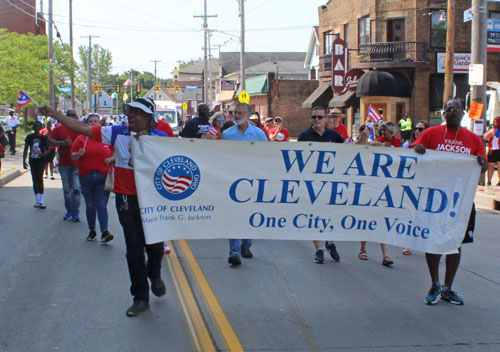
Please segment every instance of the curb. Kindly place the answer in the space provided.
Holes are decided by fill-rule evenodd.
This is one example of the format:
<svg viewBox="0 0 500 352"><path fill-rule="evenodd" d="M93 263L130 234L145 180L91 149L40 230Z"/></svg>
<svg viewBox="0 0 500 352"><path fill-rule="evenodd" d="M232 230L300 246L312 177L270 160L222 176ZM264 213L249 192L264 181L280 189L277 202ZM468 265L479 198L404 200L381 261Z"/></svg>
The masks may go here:
<svg viewBox="0 0 500 352"><path fill-rule="evenodd" d="M2 173L2 177L0 180L0 187L1 187L20 176L25 172L27 172L27 170L23 172L17 169L16 169L3 174Z"/></svg>

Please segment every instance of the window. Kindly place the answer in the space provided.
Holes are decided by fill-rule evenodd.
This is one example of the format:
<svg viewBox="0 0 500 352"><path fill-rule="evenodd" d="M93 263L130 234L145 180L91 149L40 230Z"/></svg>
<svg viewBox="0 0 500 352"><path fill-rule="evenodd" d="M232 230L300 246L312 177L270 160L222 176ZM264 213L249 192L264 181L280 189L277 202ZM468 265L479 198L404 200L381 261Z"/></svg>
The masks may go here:
<svg viewBox="0 0 500 352"><path fill-rule="evenodd" d="M359 38L358 45L370 43L370 21L369 17L365 17L358 20L358 30Z"/></svg>
<svg viewBox="0 0 500 352"><path fill-rule="evenodd" d="M489 14L489 18L500 20L500 12L496 12L492 11Z"/></svg>
<svg viewBox="0 0 500 352"><path fill-rule="evenodd" d="M326 31L328 32L324 32L324 54L330 54L332 49L332 41L333 43L332 35L331 31Z"/></svg>
<svg viewBox="0 0 500 352"><path fill-rule="evenodd" d="M441 48L446 46L446 11L442 10L433 10L431 16L431 47L437 48Z"/></svg>
<svg viewBox="0 0 500 352"><path fill-rule="evenodd" d="M345 23L347 24L344 24L344 40L346 44L346 48L349 48L348 42L349 36L349 23Z"/></svg>

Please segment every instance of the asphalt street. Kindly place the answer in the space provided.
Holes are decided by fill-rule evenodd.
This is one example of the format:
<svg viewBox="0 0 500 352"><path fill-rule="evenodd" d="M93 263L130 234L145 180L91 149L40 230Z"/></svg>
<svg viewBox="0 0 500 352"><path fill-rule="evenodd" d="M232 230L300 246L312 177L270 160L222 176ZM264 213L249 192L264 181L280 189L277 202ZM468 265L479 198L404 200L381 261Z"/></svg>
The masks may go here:
<svg viewBox="0 0 500 352"><path fill-rule="evenodd" d="M415 252L410 256L402 256L400 248L390 247L390 255L395 262L391 269L381 265L382 256L378 244L368 243L368 261L358 260L359 242L343 242L337 244L342 260L338 263L329 260L323 265L315 264L313 244L308 241L254 241L254 259L245 259L241 267L233 268L227 265L228 240L178 241L172 242L173 252L164 256L163 276L167 284L167 295L161 298L151 297L151 309L140 317L128 318L124 312L131 302L123 236L114 208L114 196L109 201L110 229L116 238L107 245L86 241L87 229L85 220L79 223L63 221L64 211L60 179L46 181L47 210L33 208L34 200L29 172L0 188L0 351L178 351L211 350L291 351L500 351L500 277L498 254L500 250L499 214L479 211L475 244L464 246L462 262L453 288L465 299L465 306L457 306L441 301L433 306L424 305L424 300L430 281L423 254Z"/></svg>

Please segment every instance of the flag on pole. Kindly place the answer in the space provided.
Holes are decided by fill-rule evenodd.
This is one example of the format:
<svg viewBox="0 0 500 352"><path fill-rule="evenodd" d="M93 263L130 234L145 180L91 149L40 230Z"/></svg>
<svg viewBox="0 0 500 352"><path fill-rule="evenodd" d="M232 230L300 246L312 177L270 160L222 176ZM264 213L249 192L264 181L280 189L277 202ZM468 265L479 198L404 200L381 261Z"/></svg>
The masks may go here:
<svg viewBox="0 0 500 352"><path fill-rule="evenodd" d="M127 86L133 83L132 82L130 79L127 79L123 84L125 86Z"/></svg>
<svg viewBox="0 0 500 352"><path fill-rule="evenodd" d="M377 122L383 119L382 118L382 117L378 111L370 105L369 108L367 116L369 119L370 117L373 122Z"/></svg>
<svg viewBox="0 0 500 352"><path fill-rule="evenodd" d="M442 10L439 18L439 21L446 21L446 19L445 15L443 11Z"/></svg>
<svg viewBox="0 0 500 352"><path fill-rule="evenodd" d="M32 99L22 90L20 90L18 95L17 102L18 106L24 106L28 104Z"/></svg>
<svg viewBox="0 0 500 352"><path fill-rule="evenodd" d="M126 101L128 98L128 94L127 96L126 92L124 92L123 97L123 101Z"/></svg>

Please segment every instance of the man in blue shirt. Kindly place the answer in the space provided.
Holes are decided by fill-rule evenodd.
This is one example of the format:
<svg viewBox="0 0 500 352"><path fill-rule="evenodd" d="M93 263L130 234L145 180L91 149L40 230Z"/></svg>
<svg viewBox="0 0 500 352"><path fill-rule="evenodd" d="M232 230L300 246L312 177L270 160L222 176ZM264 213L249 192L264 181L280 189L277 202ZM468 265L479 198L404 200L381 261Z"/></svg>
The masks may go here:
<svg viewBox="0 0 500 352"><path fill-rule="evenodd" d="M312 114L312 122L311 126L300 134L297 141L329 142L334 143L343 143L344 139L338 132L329 128L326 128L327 116L326 108L317 106L318 107L313 107ZM316 250L314 262L320 264L325 263L323 251L320 247L320 241L315 240L314 243ZM325 244L326 249L328 250L333 260L339 261L340 257L333 242L327 241Z"/></svg>
<svg viewBox="0 0 500 352"><path fill-rule="evenodd" d="M245 103L238 103L232 116L235 125L229 128L223 132L221 139L226 140L249 141L266 141L268 140L264 132L259 128L248 122L248 119L252 111L251 107ZM250 250L252 243L252 239L229 239L230 255L228 259L228 263L234 266L241 265L241 256L245 258L252 258L253 254Z"/></svg>

